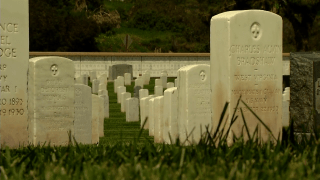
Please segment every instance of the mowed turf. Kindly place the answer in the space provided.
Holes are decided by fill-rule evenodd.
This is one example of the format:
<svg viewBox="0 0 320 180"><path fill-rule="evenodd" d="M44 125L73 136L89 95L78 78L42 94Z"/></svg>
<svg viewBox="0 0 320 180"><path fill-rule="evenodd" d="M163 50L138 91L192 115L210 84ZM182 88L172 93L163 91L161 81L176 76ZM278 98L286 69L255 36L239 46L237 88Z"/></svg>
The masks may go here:
<svg viewBox="0 0 320 180"><path fill-rule="evenodd" d="M104 127L104 132L105 136L100 138L100 144L108 144L114 142L122 141L127 142L132 142L138 138L140 131L142 131L139 140L140 144L141 143L146 141L153 142L153 136L149 136L149 130L141 130L141 119L137 122L126 122L126 114L121 112L121 104L117 103L117 95L114 91L114 83L109 81L107 86L109 97L109 118L105 118ZM145 85L144 88L149 90L149 94L153 94L154 92L155 78L151 78L149 85ZM130 86L126 86L126 91L131 93L131 97L135 96L134 95L134 80ZM168 82L173 82L175 78L168 78Z"/></svg>

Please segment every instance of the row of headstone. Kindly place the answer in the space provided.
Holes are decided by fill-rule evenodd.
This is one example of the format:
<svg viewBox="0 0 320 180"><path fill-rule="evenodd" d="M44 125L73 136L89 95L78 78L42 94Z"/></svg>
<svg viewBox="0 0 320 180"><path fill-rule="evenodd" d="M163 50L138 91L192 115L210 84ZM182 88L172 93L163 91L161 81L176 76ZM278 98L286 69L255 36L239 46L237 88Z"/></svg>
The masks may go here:
<svg viewBox="0 0 320 180"><path fill-rule="evenodd" d="M154 137L154 142L159 143L165 142L166 143L174 143L178 137L183 144L192 144L198 142L203 134L206 132L206 127L211 128L210 92L210 65L190 65L179 69L178 74L179 83L177 87L173 87L173 83L165 83L170 86L165 90L163 95L162 79L159 79L162 85L156 84L155 88L155 94L151 96L145 97L140 100L141 122L141 127L146 119L148 116L148 120L143 128L149 129L149 135ZM159 86L161 89L159 94L156 90Z"/></svg>
<svg viewBox="0 0 320 180"><path fill-rule="evenodd" d="M298 119L294 130L302 131L301 126L305 126L310 133L318 128L320 107L319 53L291 53L290 61L290 89L282 95L282 77L283 73L282 62L282 18L274 13L258 10L224 12L211 18L210 49L211 76L208 90L207 85L199 85L199 81L193 82L200 76L202 81L209 78L206 72L192 76L187 81L183 78L189 76L197 67L180 68L178 78L175 83L178 100L178 125L179 137L189 143L196 142L201 135L198 128L193 131L192 119L198 116L197 112L211 110L211 125L214 132L218 127L218 120L226 102L230 102L222 123L228 127L232 122L233 113L240 118L243 112L250 135L259 127L259 133L264 141L271 138L271 135L250 111L247 106L251 108L271 131L276 138L281 134L281 129L283 125L283 101L288 101L287 95L290 91L289 117ZM31 58L28 66L28 3L15 0L1 2L1 34L4 38L2 44L5 49L1 55L1 118L0 135L1 143L13 148L28 144L29 140L34 144L48 142L50 141L55 144L66 144L68 140L67 130L75 133L75 122L74 66L69 59L62 63L64 58L48 57ZM154 124L160 125L167 124L158 121L164 117L157 113L162 112L166 115L166 108L156 110L151 107L158 106L168 98L165 92L162 101L159 89L159 97L149 99L149 125L150 134L160 133L157 141L167 139L165 132L154 132ZM109 79L113 80L117 77L119 72L122 77L126 73L132 74L132 67L119 68L115 66L109 70ZM239 136L244 126L244 121L237 120L227 135L230 141L233 136ZM93 73L89 75L91 80L99 79L98 89L102 80ZM160 78L159 87L165 88L169 84L164 84L165 78ZM142 76L145 84L151 72L145 72ZM75 82L86 82L87 75L82 77ZM211 105L208 106L206 97L209 93ZM119 84L124 87L124 79L119 78ZM240 95L242 100L235 112ZM208 113L204 112L199 117L207 117ZM204 96L195 99L189 96ZM93 98L91 102L99 102ZM182 116L186 121L180 121ZM160 77L165 77L164 72ZM10 7L16 7L13 11ZM249 139L244 133L245 139ZM133 99L132 104L137 102ZM17 15L17 7L19 11Z"/></svg>
<svg viewBox="0 0 320 180"><path fill-rule="evenodd" d="M85 84L79 83L74 81L74 75L73 62L68 59L60 57L38 57L29 60L28 92L29 96L28 104L29 110L29 118L28 122L29 128L29 142L35 145L39 144L50 143L53 145L67 145L70 141L68 131L74 136L77 142L85 144L99 143L99 137L104 136L104 118L109 118L109 99L106 87L103 83L100 90L101 95L91 94L91 88ZM94 78L93 82L98 81Z"/></svg>
<svg viewBox="0 0 320 180"><path fill-rule="evenodd" d="M177 88L170 88L166 90L164 96L152 97L148 100L149 106L148 119L149 117L149 134L154 136L155 142L168 142L169 137L178 137L182 143L189 144L197 143L206 131L213 132L217 130L221 130L223 126L218 127L220 117L226 102L229 102L229 107L223 120L222 124L226 124L228 128L233 123L231 129L227 135L229 144L234 136L238 137L244 134L245 141L249 138L246 133L242 134L245 121L248 126L248 131L251 138L257 126L261 139L264 141L272 139L272 135L277 138L282 132L283 116L282 101L288 101L288 88L282 99L282 43L281 36L282 24L281 17L269 12L257 10L248 11L226 12L213 17L211 21L211 66L203 65L192 65L183 67L178 70L178 77L176 83ZM251 112L246 105L256 113L268 128L264 127ZM245 119L233 122L233 112L240 118L242 112ZM157 87L164 86L164 80L161 78L155 82ZM144 101L149 98L142 99L141 104L146 105ZM240 97L244 101L237 105ZM170 132L171 127L176 131ZM276 31L267 31L271 28ZM171 126L171 122L176 125ZM270 129L271 133L267 130Z"/></svg>

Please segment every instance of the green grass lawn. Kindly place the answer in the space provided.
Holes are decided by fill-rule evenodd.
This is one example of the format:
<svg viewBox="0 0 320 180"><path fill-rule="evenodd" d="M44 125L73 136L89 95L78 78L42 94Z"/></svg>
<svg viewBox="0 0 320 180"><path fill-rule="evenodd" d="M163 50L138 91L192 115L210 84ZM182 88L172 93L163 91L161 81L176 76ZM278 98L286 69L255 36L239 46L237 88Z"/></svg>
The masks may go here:
<svg viewBox="0 0 320 180"><path fill-rule="evenodd" d="M113 90L113 83L108 83L108 88L110 100L110 118L105 119L105 137L100 138L100 145L86 145L76 144L64 147L33 146L17 149L2 148L0 156L0 180L10 179L14 180L25 179L86 179L90 180L111 179L270 179L274 180L279 179L320 179L320 142L314 138L308 140L304 137L299 145L293 137L290 130L285 131L282 142L277 144L268 143L260 144L256 141L252 140L246 143L240 138L229 148L223 140L217 147L212 141L202 141L197 145L186 147L178 145L153 144L153 138L148 136L148 130L140 131L140 122L125 122L125 114L120 112L120 105L116 103L116 96ZM151 79L150 85L144 87L152 93L155 79ZM133 93L133 83L126 90ZM168 82L173 82L174 78L170 78Z"/></svg>

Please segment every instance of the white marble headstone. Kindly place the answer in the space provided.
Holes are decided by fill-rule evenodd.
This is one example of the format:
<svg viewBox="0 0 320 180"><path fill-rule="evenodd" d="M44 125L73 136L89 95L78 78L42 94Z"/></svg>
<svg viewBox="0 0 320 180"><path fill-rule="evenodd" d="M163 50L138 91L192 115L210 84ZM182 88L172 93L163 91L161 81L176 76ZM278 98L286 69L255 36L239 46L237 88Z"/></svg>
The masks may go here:
<svg viewBox="0 0 320 180"><path fill-rule="evenodd" d="M29 141L34 145L46 143L51 143L51 145L67 145L69 141L68 133L67 132L71 130L72 135L74 132L74 101L75 97L74 82L74 65L71 59L59 57L40 57L36 58L29 59L29 73L28 86L29 98L28 102L29 112Z"/></svg>
<svg viewBox="0 0 320 180"><path fill-rule="evenodd" d="M125 73L124 76L124 85L131 85L131 80L132 78L130 73Z"/></svg>
<svg viewBox="0 0 320 180"><path fill-rule="evenodd" d="M129 98L127 99L126 100L126 122L134 122L139 121L139 102L138 98Z"/></svg>
<svg viewBox="0 0 320 180"><path fill-rule="evenodd" d="M178 92L177 87L173 87L175 88L170 88L164 91L164 100L163 119L164 123L163 132L163 139L165 143L170 144L170 143L174 144L179 136L178 125Z"/></svg>
<svg viewBox="0 0 320 180"><path fill-rule="evenodd" d="M131 98L131 93L127 92L122 92L121 95L121 112L125 112L126 110L126 99Z"/></svg>
<svg viewBox="0 0 320 180"><path fill-rule="evenodd" d="M92 102L91 89L90 87L83 84L76 84L75 87L75 100L74 111L75 115L74 124L74 134L75 138L78 143L87 144L91 144L92 142Z"/></svg>
<svg viewBox="0 0 320 180"><path fill-rule="evenodd" d="M92 137L92 144L96 144L99 143L99 117L100 117L99 113L100 99L98 95L92 94Z"/></svg>
<svg viewBox="0 0 320 180"><path fill-rule="evenodd" d="M178 113L179 134L180 142L183 142L187 140L187 135L189 136L187 141L185 145L191 144L198 143L200 139L202 134L206 132L206 127L208 124L211 129L211 120L210 97L211 92L210 89L210 66L202 64L203 65L190 65L179 69L178 72L179 83L177 88L179 96L178 97L179 108Z"/></svg>
<svg viewBox="0 0 320 180"><path fill-rule="evenodd" d="M154 89L154 95L158 96L162 96L163 94L163 87L161 86L155 86Z"/></svg>
<svg viewBox="0 0 320 180"><path fill-rule="evenodd" d="M159 96L154 99L154 142L157 143L162 143L163 141L163 129L164 125L163 116L163 110L164 106L163 101L163 96Z"/></svg>
<svg viewBox="0 0 320 180"><path fill-rule="evenodd" d="M117 103L121 103L121 93L126 92L126 87L124 86L119 86L117 89Z"/></svg>
<svg viewBox="0 0 320 180"><path fill-rule="evenodd" d="M1 76L0 80L1 88L0 96L2 102L0 106L1 107L0 130L0 145L5 145L11 148L17 148L20 146L24 146L28 145L28 97L27 93L28 93L27 87L29 51L29 20L28 1L14 0L1 0L0 11L0 20L1 26L0 30L1 40L0 72Z"/></svg>
<svg viewBox="0 0 320 180"><path fill-rule="evenodd" d="M234 11L222 13L211 18L210 39L211 84L212 95L211 99L212 105L212 117L213 127L216 129L222 111L226 102L230 103L226 114L228 117L226 126L229 127L230 122L239 97L242 96L242 100L247 104L272 131L273 135L277 138L282 131L282 18L278 15L271 12L260 10L247 10L243 11ZM256 127L260 124L259 134L261 134L262 140L265 141L271 137L267 129L262 126L254 115L241 102L239 106L242 110L251 135L252 135ZM230 143L234 132L238 138L241 134L244 124L242 119L238 119L231 128L229 136ZM239 108L235 116L242 117ZM248 138L247 133L243 133L245 140Z"/></svg>

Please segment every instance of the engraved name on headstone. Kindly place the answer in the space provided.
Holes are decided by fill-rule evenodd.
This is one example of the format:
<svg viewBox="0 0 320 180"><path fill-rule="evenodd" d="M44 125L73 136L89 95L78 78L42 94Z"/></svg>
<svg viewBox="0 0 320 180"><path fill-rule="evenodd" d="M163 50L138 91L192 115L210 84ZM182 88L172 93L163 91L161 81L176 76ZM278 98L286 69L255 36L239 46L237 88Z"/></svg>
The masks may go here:
<svg viewBox="0 0 320 180"><path fill-rule="evenodd" d="M212 120L215 130L226 102L230 102L226 115L228 116L226 128L231 123L231 119L239 97L242 96L242 100L251 108L270 129L276 138L281 134L282 124L282 19L279 15L269 12L261 10L247 10L243 11L233 11L222 13L211 18L210 39L211 83L212 96L211 100L212 104ZM273 139L270 133L262 125L243 103L239 103L239 107L243 110L244 115L251 137L257 126L259 126L259 133L263 141L269 139ZM243 120L239 119L233 124L230 131L228 142L231 142L233 135L240 137L244 125ZM242 117L239 108L236 115ZM245 140L248 139L247 133L243 133Z"/></svg>
<svg viewBox="0 0 320 180"><path fill-rule="evenodd" d="M28 145L28 113L27 104L28 100L27 93L28 62L29 56L29 26L28 5L28 1L12 0L1 0L0 11L0 34L1 38L0 49L0 72L1 76L0 81L0 87L1 91L0 98L0 145L5 145L11 148L18 148L19 146Z"/></svg>

